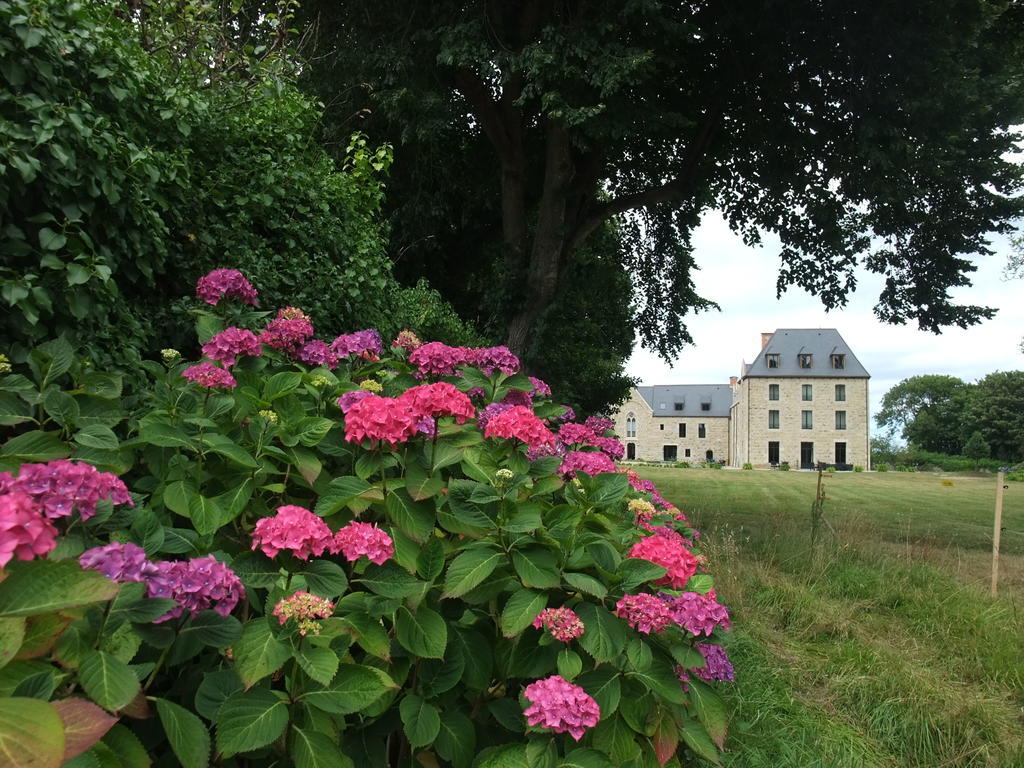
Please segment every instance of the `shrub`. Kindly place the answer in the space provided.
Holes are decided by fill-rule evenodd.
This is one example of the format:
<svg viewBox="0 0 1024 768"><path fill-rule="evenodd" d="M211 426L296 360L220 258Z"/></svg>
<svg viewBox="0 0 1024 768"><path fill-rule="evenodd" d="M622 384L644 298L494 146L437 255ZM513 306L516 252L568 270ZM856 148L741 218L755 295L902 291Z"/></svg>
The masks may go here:
<svg viewBox="0 0 1024 768"><path fill-rule="evenodd" d="M617 470L611 457L621 449L601 420L561 427L565 409L541 395L543 385L521 374L509 350L422 345L408 334L387 351L372 330L317 343L304 312L280 310L258 335L259 354L245 330L223 331L226 318L257 331L263 314L221 304L197 313L209 360L196 364L167 349L162 363L142 363L152 381L145 404L122 422L117 379L76 364L66 340L35 349L26 371L0 377L6 439L0 453L0 517L6 525L0 600L3 641L5 698L0 699L0 740L47 768L79 753L87 764L116 764L122 751L140 766L159 756L159 764L208 765L211 753L245 765L652 765L686 749L715 762L725 736L725 708L708 682L733 676L717 642L730 621L690 545L698 535L650 482ZM559 446L555 430L573 443Z"/></svg>
<svg viewBox="0 0 1024 768"><path fill-rule="evenodd" d="M1024 470L1018 470L1009 472L1004 475L1005 479L1010 481L1019 482L1024 482Z"/></svg>
<svg viewBox="0 0 1024 768"><path fill-rule="evenodd" d="M886 463L881 463L876 466L876 471L881 472L889 472L889 465Z"/></svg>
<svg viewBox="0 0 1024 768"><path fill-rule="evenodd" d="M711 462L707 462L706 465L708 469L719 470L723 468L722 464L718 462L713 461Z"/></svg>
<svg viewBox="0 0 1024 768"><path fill-rule="evenodd" d="M689 468L691 467L691 463L687 461L680 461L682 462L677 462L674 466L677 468Z"/></svg>
<svg viewBox="0 0 1024 768"><path fill-rule="evenodd" d="M835 466L830 465L825 468L826 472L830 473L834 473L837 471Z"/></svg>
<svg viewBox="0 0 1024 768"><path fill-rule="evenodd" d="M854 472L862 472L864 471L864 467L860 465L855 465L853 469Z"/></svg>
<svg viewBox="0 0 1024 768"><path fill-rule="evenodd" d="M753 470L753 464L749 462L745 462L742 467L743 470Z"/></svg>
<svg viewBox="0 0 1024 768"><path fill-rule="evenodd" d="M789 471L791 468L789 463L787 462L782 462L778 468L782 471Z"/></svg>

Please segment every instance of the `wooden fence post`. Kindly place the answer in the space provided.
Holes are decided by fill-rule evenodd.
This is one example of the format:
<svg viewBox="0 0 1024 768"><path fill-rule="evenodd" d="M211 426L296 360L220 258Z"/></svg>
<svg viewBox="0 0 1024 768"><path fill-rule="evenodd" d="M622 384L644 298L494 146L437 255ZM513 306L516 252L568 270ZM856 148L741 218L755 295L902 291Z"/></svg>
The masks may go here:
<svg viewBox="0 0 1024 768"><path fill-rule="evenodd" d="M997 590L1001 528L1003 502L1004 474L1001 470L997 475L997 485L995 507L993 541L992 577L991 582L991 596L996 598Z"/></svg>

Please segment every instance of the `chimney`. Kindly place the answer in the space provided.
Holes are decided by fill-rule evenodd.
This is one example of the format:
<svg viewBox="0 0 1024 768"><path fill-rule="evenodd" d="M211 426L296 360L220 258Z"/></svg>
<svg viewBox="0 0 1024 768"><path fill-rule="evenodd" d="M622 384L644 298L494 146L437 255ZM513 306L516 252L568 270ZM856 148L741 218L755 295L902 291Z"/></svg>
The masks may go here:
<svg viewBox="0 0 1024 768"><path fill-rule="evenodd" d="M763 350L773 335L773 333L767 332L769 333L761 332L761 347Z"/></svg>
<svg viewBox="0 0 1024 768"><path fill-rule="evenodd" d="M731 376L729 380L730 386L734 387L736 386L738 381L738 377L734 376Z"/></svg>

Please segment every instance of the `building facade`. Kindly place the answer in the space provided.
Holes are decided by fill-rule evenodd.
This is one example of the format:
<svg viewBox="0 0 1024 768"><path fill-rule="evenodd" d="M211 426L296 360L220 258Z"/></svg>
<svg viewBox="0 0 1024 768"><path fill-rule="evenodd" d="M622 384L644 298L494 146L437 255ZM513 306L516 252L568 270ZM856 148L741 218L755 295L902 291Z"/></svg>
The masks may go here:
<svg viewBox="0 0 1024 768"><path fill-rule="evenodd" d="M740 376L731 378L729 385L677 385L637 387L615 414L616 430L627 449L626 458L657 461L723 461L732 466L770 467L786 463L793 467L812 467L817 461L846 468L860 466L870 469L868 386L870 376L836 329L782 329L762 335L762 347L751 363L742 363Z"/></svg>

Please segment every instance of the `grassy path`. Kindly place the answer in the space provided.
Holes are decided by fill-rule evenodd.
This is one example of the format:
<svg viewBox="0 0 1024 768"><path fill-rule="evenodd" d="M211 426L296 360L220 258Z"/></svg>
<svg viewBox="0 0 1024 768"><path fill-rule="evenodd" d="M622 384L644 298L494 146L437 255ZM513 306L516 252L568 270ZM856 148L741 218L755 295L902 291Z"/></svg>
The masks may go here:
<svg viewBox="0 0 1024 768"><path fill-rule="evenodd" d="M998 601L987 598L995 479L902 473L842 474L826 479L826 517L834 528L812 553L809 544L809 509L814 493L814 474L642 468L641 473L655 481L664 495L679 505L703 532L722 599L732 607L736 625L728 647L737 669L738 682L725 692L734 711L728 768L861 768L898 766L1024 768L1024 484L1010 484L1004 510L1004 576Z"/></svg>

